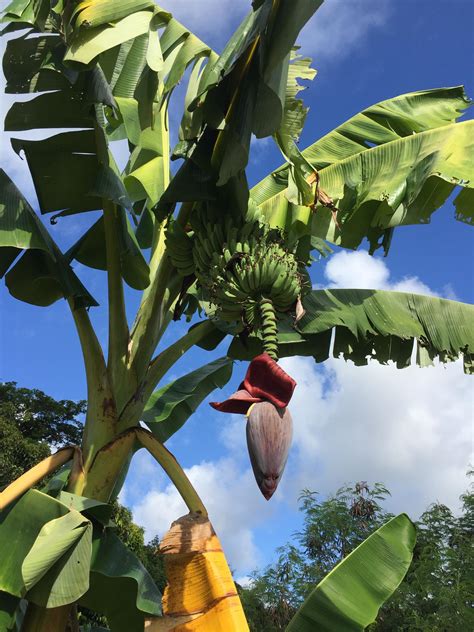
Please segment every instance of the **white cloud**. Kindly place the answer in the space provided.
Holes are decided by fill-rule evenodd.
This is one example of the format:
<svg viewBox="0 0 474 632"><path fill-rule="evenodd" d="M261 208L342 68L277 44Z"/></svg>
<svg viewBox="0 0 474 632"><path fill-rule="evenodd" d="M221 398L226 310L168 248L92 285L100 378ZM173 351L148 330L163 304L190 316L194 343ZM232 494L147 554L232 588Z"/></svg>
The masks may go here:
<svg viewBox="0 0 474 632"><path fill-rule="evenodd" d="M473 393L471 379L463 374L461 363L423 369L413 367L401 370L372 363L363 368L340 360L331 360L319 366L306 357L281 360L282 367L299 383L290 406L294 422L294 439L285 475L272 501L268 504L261 496L249 467L245 443L244 418L231 416L221 430L222 458L193 465L186 472L208 509L210 517L222 542L231 567L239 577L268 562L260 553L254 529L264 530L273 538L276 517L295 511L299 492L305 488L329 495L346 483L362 480L384 482L393 494L387 506L394 513L405 511L415 519L431 502L438 501L457 509L459 496L466 488L466 472L472 459ZM140 463L148 457L143 453L134 463L154 482L147 493L132 492L127 483L126 500L131 502L135 521L145 527L147 538L163 534L174 520L187 511L175 488L160 475L158 481L149 471L150 463Z"/></svg>
<svg viewBox="0 0 474 632"><path fill-rule="evenodd" d="M395 511L407 511L416 517L431 502L437 500L453 507L458 506L458 497L466 487L466 474L472 455L473 394L470 377L463 375L461 363L422 369L415 367L399 370L392 366L382 366L372 363L365 367L358 367L340 360L331 360L317 368L310 359L292 358L282 360L282 365L298 382L291 408L295 427L293 461L297 463L295 475L285 483L286 493L291 496L305 487L325 493L332 492L344 483L358 480L381 481L392 491L391 507Z"/></svg>
<svg viewBox="0 0 474 632"><path fill-rule="evenodd" d="M393 6L389 0L330 0L326 0L303 30L298 40L303 53L314 55L317 66L320 60L331 61L338 61L351 53L367 39L372 31L384 27L387 23L392 12Z"/></svg>
<svg viewBox="0 0 474 632"><path fill-rule="evenodd" d="M318 61L322 59L330 61L338 60L348 55L367 38L373 30L385 26L391 14L391 5L390 0L326 0L305 27L298 39L304 53L315 55ZM199 2L195 0L161 0L160 5L172 12L174 16L199 36L209 42L211 46L219 47L228 38L239 23L251 8L251 0L206 0Z"/></svg>
<svg viewBox="0 0 474 632"><path fill-rule="evenodd" d="M326 265L324 274L328 282L327 287L369 289L378 289L409 292L436 296L440 296L415 276L405 277L398 281L392 281L390 271L385 261L371 256L366 251L340 251L331 257ZM452 292L452 288L447 288L450 292Z"/></svg>

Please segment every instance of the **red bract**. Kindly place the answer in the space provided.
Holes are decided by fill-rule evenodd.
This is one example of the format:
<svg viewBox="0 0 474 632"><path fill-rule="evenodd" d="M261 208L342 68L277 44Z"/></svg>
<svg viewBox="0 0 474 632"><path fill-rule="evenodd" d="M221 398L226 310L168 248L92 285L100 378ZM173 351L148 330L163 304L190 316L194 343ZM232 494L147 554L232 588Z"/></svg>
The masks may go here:
<svg viewBox="0 0 474 632"><path fill-rule="evenodd" d="M296 383L268 354L264 353L254 358L249 366L244 380L237 391L222 403L212 402L211 406L222 412L242 414L246 414L252 404L267 401L271 403L278 408L285 408L291 399Z"/></svg>

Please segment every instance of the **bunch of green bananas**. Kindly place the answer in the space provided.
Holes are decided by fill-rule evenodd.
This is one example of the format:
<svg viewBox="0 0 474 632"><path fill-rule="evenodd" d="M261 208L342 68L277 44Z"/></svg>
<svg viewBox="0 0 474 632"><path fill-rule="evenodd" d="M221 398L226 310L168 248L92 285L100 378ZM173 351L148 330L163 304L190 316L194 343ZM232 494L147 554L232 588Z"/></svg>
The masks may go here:
<svg viewBox="0 0 474 632"><path fill-rule="evenodd" d="M174 222L168 231L167 240L168 252L173 264L181 275L185 276L194 273L208 301L215 306L215 317L228 322L240 322L249 329L261 331L265 349L271 356L276 357L276 312L286 312L292 309L308 287L304 264L298 261L294 251L287 247L282 230L270 228L264 221L256 207L250 206L245 218L238 222L227 214L225 221L208 213L195 212L186 231Z"/></svg>

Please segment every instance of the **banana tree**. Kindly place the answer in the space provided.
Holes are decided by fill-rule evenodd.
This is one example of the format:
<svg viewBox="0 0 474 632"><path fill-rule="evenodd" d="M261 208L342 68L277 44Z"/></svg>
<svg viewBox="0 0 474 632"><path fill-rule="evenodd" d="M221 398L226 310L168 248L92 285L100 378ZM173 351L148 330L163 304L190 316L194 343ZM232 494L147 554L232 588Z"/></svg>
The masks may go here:
<svg viewBox="0 0 474 632"><path fill-rule="evenodd" d="M277 365L280 356L311 355L318 363L333 354L360 364L372 361L408 366L415 345L417 365L463 357L466 372L472 372L474 307L434 297L370 290L312 290L309 273L314 251L326 256L332 243L354 249L367 237L373 250L390 247L390 236L397 226L425 222L456 188L456 218L473 223L472 122L456 122L469 103L461 87L416 92L384 101L360 113L301 152L297 144L308 111L298 96L300 81L314 78L309 60L300 56L294 44L300 30L323 0L257 0L220 55L151 0L105 0L85 1L15 0L4 10L4 33L10 34L3 61L7 93L37 95L13 104L4 119L7 132L56 129L56 133L39 140L12 139L13 150L26 157L42 214L50 214L51 222L67 222L69 216L98 211L98 218L66 253L60 249L33 208L5 172L0 172L0 272L12 297L44 308L63 298L68 302L83 352L88 404L81 446L67 446L17 480L0 495L0 621L9 629L44 632L65 629L76 602L105 615L112 631L248 629L224 554L197 491L164 443L179 430L207 395L230 380L234 360L251 360L242 386L227 401L213 404L217 410L246 414L249 452L258 485L268 499L280 481L291 439L291 419L288 407L296 382ZM148 450L166 472L190 509L163 538L169 584L162 599L142 566L115 536L108 503L122 487L132 455L139 447ZM325 586L337 592L357 584L367 599L367 610L335 603L349 630L362 630L405 575L415 537L409 523L401 516L367 557L361 552L346 567L350 582L329 580ZM74 261L107 274L108 342L104 350L89 317L89 310L99 307L74 270ZM252 136L274 138L285 163L249 191L245 173ZM195 346L211 352L225 339L229 342L227 355L165 386L160 383L177 360ZM185 106L176 146L171 151L169 112L178 83L186 83ZM167 347L163 335L180 318L194 322L187 333ZM133 324L127 320L124 285L142 293ZM310 603L310 616L317 620L327 598L324 586ZM113 157L117 141L125 141L129 158L122 172ZM58 473L41 491L30 489L52 471ZM289 629L304 629L306 607ZM181 161L172 176L171 160ZM377 590L383 576L386 590Z"/></svg>

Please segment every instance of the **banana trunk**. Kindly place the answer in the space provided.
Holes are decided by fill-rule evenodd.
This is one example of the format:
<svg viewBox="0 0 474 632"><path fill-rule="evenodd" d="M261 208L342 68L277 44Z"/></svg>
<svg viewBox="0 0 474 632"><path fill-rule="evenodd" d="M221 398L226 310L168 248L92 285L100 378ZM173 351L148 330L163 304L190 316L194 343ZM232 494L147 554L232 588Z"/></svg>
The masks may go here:
<svg viewBox="0 0 474 632"><path fill-rule="evenodd" d="M248 627L238 594L220 543L209 520L199 514L191 513L175 521L161 542L160 549L164 555L166 572L169 582L163 595L163 618L147 620L145 627L146 632L248 632Z"/></svg>

